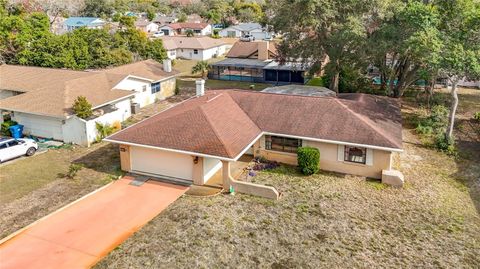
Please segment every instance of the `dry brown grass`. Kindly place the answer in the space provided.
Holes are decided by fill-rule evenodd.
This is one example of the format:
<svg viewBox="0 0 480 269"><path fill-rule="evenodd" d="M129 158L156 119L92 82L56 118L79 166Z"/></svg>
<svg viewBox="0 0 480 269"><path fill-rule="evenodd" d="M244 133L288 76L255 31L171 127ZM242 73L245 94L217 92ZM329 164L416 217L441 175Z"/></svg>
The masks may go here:
<svg viewBox="0 0 480 269"><path fill-rule="evenodd" d="M404 129L404 152L398 158L407 181L404 190L387 187L376 181L368 181L363 178L329 173L322 173L307 177L298 174L293 167L284 166L274 171L261 173L254 179L259 182L277 187L284 194L278 202L239 194L234 196L222 195L206 198L182 197L98 264L97 268L266 268L324 268L328 267L337 268L476 268L480 263L480 227L479 160L469 155L472 159L466 159L461 155L456 159L422 146L411 129Z"/></svg>

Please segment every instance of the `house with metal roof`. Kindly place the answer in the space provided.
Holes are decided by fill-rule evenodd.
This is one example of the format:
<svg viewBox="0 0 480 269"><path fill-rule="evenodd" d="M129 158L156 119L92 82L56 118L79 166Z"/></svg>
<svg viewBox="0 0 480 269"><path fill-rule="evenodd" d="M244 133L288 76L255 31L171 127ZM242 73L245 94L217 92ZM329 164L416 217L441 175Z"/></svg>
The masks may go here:
<svg viewBox="0 0 480 269"><path fill-rule="evenodd" d="M107 22L102 19L95 17L69 17L64 23L64 29L67 31L72 31L79 28L83 27L91 29L98 29L102 28L105 24Z"/></svg>

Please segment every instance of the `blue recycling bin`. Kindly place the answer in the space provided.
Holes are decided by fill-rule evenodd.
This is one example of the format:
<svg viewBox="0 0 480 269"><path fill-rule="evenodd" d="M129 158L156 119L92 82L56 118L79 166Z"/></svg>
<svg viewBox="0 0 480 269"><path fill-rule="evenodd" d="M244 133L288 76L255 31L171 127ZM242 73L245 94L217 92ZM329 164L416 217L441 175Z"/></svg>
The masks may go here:
<svg viewBox="0 0 480 269"><path fill-rule="evenodd" d="M10 126L9 129L11 133L13 138L17 139L22 137L23 135L23 125L18 124L16 125Z"/></svg>

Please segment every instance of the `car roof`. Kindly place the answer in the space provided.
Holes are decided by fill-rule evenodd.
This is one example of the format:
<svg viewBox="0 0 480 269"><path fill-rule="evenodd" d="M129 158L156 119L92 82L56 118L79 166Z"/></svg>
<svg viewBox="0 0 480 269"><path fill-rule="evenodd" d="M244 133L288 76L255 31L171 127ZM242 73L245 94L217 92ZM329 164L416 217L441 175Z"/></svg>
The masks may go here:
<svg viewBox="0 0 480 269"><path fill-rule="evenodd" d="M13 138L7 137L0 137L0 143L6 142L11 140L15 140Z"/></svg>

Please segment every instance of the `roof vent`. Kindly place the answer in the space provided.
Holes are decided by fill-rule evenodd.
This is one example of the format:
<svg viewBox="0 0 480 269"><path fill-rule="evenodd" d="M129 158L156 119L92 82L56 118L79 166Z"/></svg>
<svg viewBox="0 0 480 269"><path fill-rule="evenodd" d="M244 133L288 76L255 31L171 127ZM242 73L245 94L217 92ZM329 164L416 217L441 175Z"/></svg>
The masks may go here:
<svg viewBox="0 0 480 269"><path fill-rule="evenodd" d="M205 86L205 80L201 79L202 80L198 80L195 82L196 86L196 95L197 97L202 96L205 94L205 89L204 84Z"/></svg>

